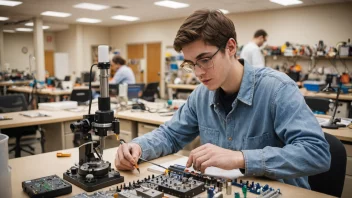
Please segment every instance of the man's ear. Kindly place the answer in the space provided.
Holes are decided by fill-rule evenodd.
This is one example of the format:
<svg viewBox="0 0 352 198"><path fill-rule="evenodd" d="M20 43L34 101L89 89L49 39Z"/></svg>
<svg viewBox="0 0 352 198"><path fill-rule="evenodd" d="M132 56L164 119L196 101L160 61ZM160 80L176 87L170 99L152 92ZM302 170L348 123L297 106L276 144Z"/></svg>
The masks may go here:
<svg viewBox="0 0 352 198"><path fill-rule="evenodd" d="M228 51L229 49L229 53L230 57L236 55L237 49L237 45L236 41L232 38L231 37L228 41L227 46Z"/></svg>

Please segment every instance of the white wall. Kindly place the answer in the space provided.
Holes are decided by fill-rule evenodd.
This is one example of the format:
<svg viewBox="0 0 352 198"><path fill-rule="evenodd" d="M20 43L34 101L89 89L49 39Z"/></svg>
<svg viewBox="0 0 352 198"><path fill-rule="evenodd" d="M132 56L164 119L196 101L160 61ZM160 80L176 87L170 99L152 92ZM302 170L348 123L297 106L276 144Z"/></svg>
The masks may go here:
<svg viewBox="0 0 352 198"><path fill-rule="evenodd" d="M55 41L56 48L56 52L63 52L68 53L69 60L68 65L69 63L70 73L74 75L76 71L76 26L74 25L69 25L69 29L61 31L55 33L56 43Z"/></svg>
<svg viewBox="0 0 352 198"><path fill-rule="evenodd" d="M109 45L110 43L110 34L109 27L88 26L83 26L83 63L83 67L84 71L89 71L90 67L92 64L92 46L101 45L106 44L104 45Z"/></svg>
<svg viewBox="0 0 352 198"><path fill-rule="evenodd" d="M237 40L240 45L246 44L252 38L255 31L262 28L266 30L269 35L268 40L268 44L273 45L281 45L287 41L312 45L322 39L326 44L334 46L338 42L352 37L352 3L345 3L341 4L327 4L314 6L276 10L230 14L228 16L235 24L237 35ZM111 27L110 37L111 45L116 48L122 49L122 55L126 57L126 50L127 44L160 41L162 44L162 56L167 46L172 46L176 33L184 19L171 20L122 26ZM307 61L302 63L304 67L308 65ZM326 64L326 61L321 61L317 64ZM164 60L162 60L162 72L164 68ZM269 66L274 66L277 64L271 63Z"/></svg>
<svg viewBox="0 0 352 198"><path fill-rule="evenodd" d="M34 55L33 38L33 33L4 33L4 51L5 51L4 55L5 64L8 63L12 69L27 70L29 67L29 56L30 54ZM44 33L44 49L47 50L54 50L55 52L55 36L53 33L47 32L49 33ZM23 47L27 47L28 51L26 54L22 53L22 51L21 51ZM52 42L47 42L47 36L51 36L52 38Z"/></svg>
<svg viewBox="0 0 352 198"><path fill-rule="evenodd" d="M56 32L55 36L56 40L56 52L65 52L69 54L69 61L70 71L72 75L80 76L80 71L89 71L90 67L92 64L92 54L91 47L94 45L106 44L109 45L109 28L107 27L92 26L78 25L70 25L68 29L60 32Z"/></svg>

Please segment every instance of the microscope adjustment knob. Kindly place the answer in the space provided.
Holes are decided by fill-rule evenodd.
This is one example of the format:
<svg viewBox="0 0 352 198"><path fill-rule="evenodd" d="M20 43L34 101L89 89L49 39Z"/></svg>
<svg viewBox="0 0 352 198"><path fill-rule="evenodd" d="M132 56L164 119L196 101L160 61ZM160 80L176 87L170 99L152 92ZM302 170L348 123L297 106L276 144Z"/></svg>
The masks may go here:
<svg viewBox="0 0 352 198"><path fill-rule="evenodd" d="M71 173L72 175L76 175L78 170L77 167L72 167L71 169Z"/></svg>

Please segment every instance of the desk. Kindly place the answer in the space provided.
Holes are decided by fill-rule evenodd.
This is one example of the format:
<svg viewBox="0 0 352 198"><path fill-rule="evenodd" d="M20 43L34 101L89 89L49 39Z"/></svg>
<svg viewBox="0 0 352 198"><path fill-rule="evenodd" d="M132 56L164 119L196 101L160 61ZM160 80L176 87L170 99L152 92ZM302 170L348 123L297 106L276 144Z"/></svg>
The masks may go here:
<svg viewBox="0 0 352 198"><path fill-rule="evenodd" d="M21 183L23 181L37 178L55 174L62 178L64 172L77 162L78 158L78 149L70 149L61 152L65 152L71 153L71 157L67 158L56 158L56 152L42 154L21 158L13 159L9 160L9 164L12 168L11 176L12 192L12 196L15 198L25 198L29 197L22 191ZM270 180L263 178L245 178L243 179L258 182L262 184L268 184L275 189L280 188L283 197L302 197L319 198L332 197L327 195L316 192ZM125 183L139 180L153 174L146 169L151 165L147 163L144 163L139 166L141 172L140 176L137 171L120 171L120 174L125 177ZM112 163L113 168L114 166L114 160L116 152L116 148L113 148L104 150L104 159ZM180 156L174 155L170 155L152 161L159 163L163 163L180 158ZM77 194L85 192L76 186L72 185L72 193L62 197L71 197ZM232 192L242 192L240 188L232 186ZM248 198L253 198L258 196L248 192L247 194ZM234 195L228 196L224 187L223 192L225 197L234 197ZM207 197L206 192L203 192L199 197ZM108 186L105 190L109 188Z"/></svg>
<svg viewBox="0 0 352 198"><path fill-rule="evenodd" d="M58 111L37 110L18 112L0 114L14 119L8 120L0 121L0 129L4 129L11 128L28 126L39 125L45 130L45 137L46 141L45 148L46 151L53 151L60 150L66 148L73 148L73 144L72 142L74 135L70 129L70 124L75 121L82 118L83 115L87 113L88 110L83 112L71 112L62 110ZM19 114L23 113L38 113L38 112L50 115L49 117L38 117L34 118L26 117Z"/></svg>
<svg viewBox="0 0 352 198"><path fill-rule="evenodd" d="M6 95L7 91L7 87L13 86L16 85L16 86L23 85L29 85L32 80L25 80L23 81L1 81L0 83L0 87L3 87L3 94Z"/></svg>
<svg viewBox="0 0 352 198"><path fill-rule="evenodd" d="M309 91L305 88L301 88L300 91L304 96L311 96L324 98L331 99L335 100L336 99L336 95L335 93L331 93L315 92ZM339 96L339 100L343 101L347 101L351 102L352 100L352 94L342 94L342 92Z"/></svg>
<svg viewBox="0 0 352 198"><path fill-rule="evenodd" d="M49 88L46 88L42 89L36 89L34 93L35 94L46 96L48 96L55 97L55 101L57 102L60 101L60 96L69 95L71 94L72 90L61 90L53 88L54 89ZM21 87L12 87L7 90L9 91L22 93L26 93L28 94L32 93L33 89L32 87L27 86L23 86Z"/></svg>

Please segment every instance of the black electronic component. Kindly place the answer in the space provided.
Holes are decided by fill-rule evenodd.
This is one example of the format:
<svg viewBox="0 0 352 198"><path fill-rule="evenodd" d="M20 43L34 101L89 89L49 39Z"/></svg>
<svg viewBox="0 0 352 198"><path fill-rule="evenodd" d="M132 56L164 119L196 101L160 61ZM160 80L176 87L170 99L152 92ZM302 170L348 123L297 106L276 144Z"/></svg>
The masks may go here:
<svg viewBox="0 0 352 198"><path fill-rule="evenodd" d="M56 175L50 175L52 176L48 176L36 179L24 181L23 180L22 185L23 191L27 193L31 198L44 198L55 197L68 194L72 192L72 185L62 179Z"/></svg>
<svg viewBox="0 0 352 198"><path fill-rule="evenodd" d="M77 174L77 167L73 167L63 174L63 178L68 181L77 186L88 192L91 192L106 187L120 183L124 181L124 177L119 174L120 173L116 171L110 167L110 163L109 162L109 167L107 168L108 172L103 174L104 175L100 176L99 175L102 171L107 169L104 166L102 170L101 170L92 168L87 168L87 172L84 172L87 174ZM98 171L98 175L95 175L94 176L94 171ZM81 170L82 166L78 169Z"/></svg>

